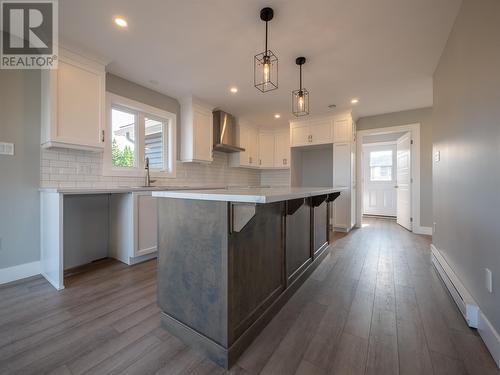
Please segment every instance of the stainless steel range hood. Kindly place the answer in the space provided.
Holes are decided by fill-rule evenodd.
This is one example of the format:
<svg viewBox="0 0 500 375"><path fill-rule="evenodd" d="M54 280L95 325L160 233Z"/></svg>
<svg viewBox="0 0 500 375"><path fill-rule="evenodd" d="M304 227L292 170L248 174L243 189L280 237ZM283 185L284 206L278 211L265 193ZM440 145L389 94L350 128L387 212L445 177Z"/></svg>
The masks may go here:
<svg viewBox="0 0 500 375"><path fill-rule="evenodd" d="M213 112L213 137L214 141L213 150L218 151L229 153L240 152L246 149L239 147L239 143L236 139L236 133L235 122L234 117L230 114L223 111L218 110Z"/></svg>

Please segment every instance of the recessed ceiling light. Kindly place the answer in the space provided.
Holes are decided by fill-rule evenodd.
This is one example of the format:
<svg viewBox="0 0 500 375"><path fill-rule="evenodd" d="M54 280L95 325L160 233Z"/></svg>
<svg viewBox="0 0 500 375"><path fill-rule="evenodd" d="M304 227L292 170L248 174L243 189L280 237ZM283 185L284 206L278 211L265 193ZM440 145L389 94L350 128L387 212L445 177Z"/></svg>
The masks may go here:
<svg viewBox="0 0 500 375"><path fill-rule="evenodd" d="M351 104L355 104L359 103L359 99L355 98L354 97L351 101Z"/></svg>
<svg viewBox="0 0 500 375"><path fill-rule="evenodd" d="M237 93L238 92L238 88L236 87L231 87L230 90L231 93Z"/></svg>
<svg viewBox="0 0 500 375"><path fill-rule="evenodd" d="M115 24L120 27L125 28L128 26L128 22L122 17L115 17L114 20Z"/></svg>
<svg viewBox="0 0 500 375"><path fill-rule="evenodd" d="M273 116L277 119L278 119L282 116L280 114L276 114Z"/></svg>

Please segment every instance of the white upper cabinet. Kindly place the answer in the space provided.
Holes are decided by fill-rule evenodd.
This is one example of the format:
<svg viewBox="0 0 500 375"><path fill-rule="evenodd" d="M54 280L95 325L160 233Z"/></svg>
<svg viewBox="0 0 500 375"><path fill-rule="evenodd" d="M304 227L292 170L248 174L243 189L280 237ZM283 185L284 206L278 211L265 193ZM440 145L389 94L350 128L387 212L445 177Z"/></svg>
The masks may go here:
<svg viewBox="0 0 500 375"><path fill-rule="evenodd" d="M230 155L230 166L235 167L242 167L264 169L288 169L290 161L290 136L288 131L259 130L256 127L240 123L237 127L236 133L239 144L245 151L234 153Z"/></svg>
<svg viewBox="0 0 500 375"><path fill-rule="evenodd" d="M237 152L230 154L229 160L232 167L240 167L259 168L259 160L258 155L259 151L258 146L258 130L251 126L241 123L237 126L236 133L236 137L240 147L244 148L246 151Z"/></svg>
<svg viewBox="0 0 500 375"><path fill-rule="evenodd" d="M310 126L307 124L298 124L296 125L292 124L290 129L291 135L291 147L309 145L311 142L311 135Z"/></svg>
<svg viewBox="0 0 500 375"><path fill-rule="evenodd" d="M320 120L322 121L312 122L310 127L311 131L311 144L327 144L332 142L332 131L331 120Z"/></svg>
<svg viewBox="0 0 500 375"><path fill-rule="evenodd" d="M56 147L95 151L102 151L104 147L105 99L105 66L92 60L82 57L62 49L58 65L58 69L42 71L42 121L41 144L44 148Z"/></svg>
<svg viewBox="0 0 500 375"><path fill-rule="evenodd" d="M350 118L343 118L339 119L333 119L333 136L334 142L338 143L349 142L351 141L351 136L353 132L353 128L351 125L352 122Z"/></svg>
<svg viewBox="0 0 500 375"><path fill-rule="evenodd" d="M285 131L286 132L280 132L275 135L275 147L274 168L290 168L290 137L289 132Z"/></svg>
<svg viewBox="0 0 500 375"><path fill-rule="evenodd" d="M325 144L332 143L332 123L330 119L321 120L298 122L291 123L290 127L291 143L291 147L297 147L311 145Z"/></svg>
<svg viewBox="0 0 500 375"><path fill-rule="evenodd" d="M212 107L192 97L181 100L181 161L186 162L203 162L208 163L213 161L213 120Z"/></svg>
<svg viewBox="0 0 500 375"><path fill-rule="evenodd" d="M274 133L269 133L261 132L259 135L259 168L273 168L275 159L275 137Z"/></svg>

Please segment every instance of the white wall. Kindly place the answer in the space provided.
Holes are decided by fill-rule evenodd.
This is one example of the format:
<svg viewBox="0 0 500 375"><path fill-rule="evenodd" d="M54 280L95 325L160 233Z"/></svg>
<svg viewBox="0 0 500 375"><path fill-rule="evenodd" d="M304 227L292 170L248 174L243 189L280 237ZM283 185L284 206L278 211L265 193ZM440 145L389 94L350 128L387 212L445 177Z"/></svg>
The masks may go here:
<svg viewBox="0 0 500 375"><path fill-rule="evenodd" d="M433 216L437 227L432 241L441 252L497 331L500 332L500 0L464 0L460 12L434 75L433 152L439 151L441 160L433 165ZM489 293L485 287L485 267L493 271L493 294Z"/></svg>

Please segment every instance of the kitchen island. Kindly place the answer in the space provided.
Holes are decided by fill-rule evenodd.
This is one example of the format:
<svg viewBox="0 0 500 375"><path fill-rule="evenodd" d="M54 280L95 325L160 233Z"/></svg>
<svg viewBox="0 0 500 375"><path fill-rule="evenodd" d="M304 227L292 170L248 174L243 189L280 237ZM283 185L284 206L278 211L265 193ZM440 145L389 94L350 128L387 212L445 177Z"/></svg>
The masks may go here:
<svg viewBox="0 0 500 375"><path fill-rule="evenodd" d="M162 326L189 345L202 352L222 367L229 368L323 259L329 250L329 220L330 204L341 194L341 190L330 188L287 188L249 188L152 192L158 198L158 302L161 309Z"/></svg>

